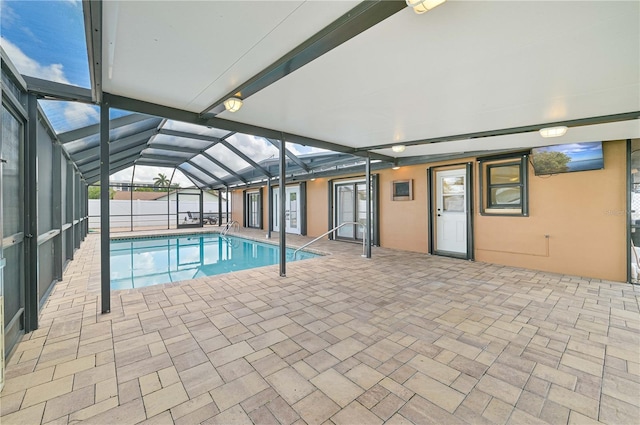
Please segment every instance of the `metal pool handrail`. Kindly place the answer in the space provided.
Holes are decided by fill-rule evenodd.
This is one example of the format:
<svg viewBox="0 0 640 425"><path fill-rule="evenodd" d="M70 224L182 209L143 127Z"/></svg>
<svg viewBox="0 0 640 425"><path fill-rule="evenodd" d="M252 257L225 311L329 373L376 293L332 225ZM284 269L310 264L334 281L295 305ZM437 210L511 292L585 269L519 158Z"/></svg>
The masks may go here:
<svg viewBox="0 0 640 425"><path fill-rule="evenodd" d="M224 228L220 233L222 236L226 236L228 232L232 229L239 231L239 227L240 227L238 222L234 220L230 221L232 222L227 222Z"/></svg>
<svg viewBox="0 0 640 425"><path fill-rule="evenodd" d="M309 242L294 251L293 257L294 261L298 252L317 241L331 233L336 231L340 228L346 225L361 225L363 228L363 235L364 237L366 229L364 224L357 222L346 222L337 226L321 235ZM365 243L367 238L363 237L363 252L362 257L366 256L365 251Z"/></svg>

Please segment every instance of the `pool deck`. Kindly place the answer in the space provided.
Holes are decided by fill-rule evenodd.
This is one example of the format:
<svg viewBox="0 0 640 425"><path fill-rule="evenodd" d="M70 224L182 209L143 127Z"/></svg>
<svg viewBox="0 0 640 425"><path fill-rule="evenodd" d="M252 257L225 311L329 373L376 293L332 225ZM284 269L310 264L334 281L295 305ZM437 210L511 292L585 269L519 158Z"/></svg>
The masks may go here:
<svg viewBox="0 0 640 425"><path fill-rule="evenodd" d="M99 235L89 234L41 310L39 329L25 336L8 362L5 387L0 396L0 424L68 424L82 422L93 424L347 424L591 424L637 424L640 417L640 286L629 285L374 247L372 259L361 258L361 245L322 240L312 247L333 255L287 264L287 278L278 276L278 265L176 283L112 292L110 314L100 314L100 268ZM264 240L265 232L242 230L239 235ZM286 238L296 247L311 239L300 236Z"/></svg>

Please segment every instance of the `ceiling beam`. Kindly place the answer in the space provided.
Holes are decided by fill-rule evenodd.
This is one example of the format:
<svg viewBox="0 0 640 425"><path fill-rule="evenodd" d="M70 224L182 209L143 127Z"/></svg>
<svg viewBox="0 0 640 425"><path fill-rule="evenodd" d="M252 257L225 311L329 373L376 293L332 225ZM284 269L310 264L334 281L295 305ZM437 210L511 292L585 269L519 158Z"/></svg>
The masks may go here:
<svg viewBox="0 0 640 425"><path fill-rule="evenodd" d="M347 41L407 7L405 0L377 0L362 2L280 58L272 64L210 105L202 111L201 115L208 113L216 115L224 111L223 102L228 98L234 96L245 99L267 87Z"/></svg>
<svg viewBox="0 0 640 425"><path fill-rule="evenodd" d="M102 40L103 34L102 30L103 14L102 1L94 0L82 0L84 20L84 24L91 84L92 99L94 103L102 103Z"/></svg>
<svg viewBox="0 0 640 425"><path fill-rule="evenodd" d="M8 77L14 80L14 81L21 89L27 90L27 84L23 77L8 56L0 44L0 67L6 69Z"/></svg>
<svg viewBox="0 0 640 425"><path fill-rule="evenodd" d="M301 160L294 154L288 149L285 147L285 151L286 155L287 156L296 164L301 168L309 173L310 169L306 163L305 163ZM280 149L280 143L282 143L278 140L269 138L264 138L278 149ZM286 146L286 142L285 145Z"/></svg>
<svg viewBox="0 0 640 425"><path fill-rule="evenodd" d="M185 162L187 164L195 168L199 171L213 180L218 182L226 186L228 184L224 180L216 176L204 168L190 160Z"/></svg>
<svg viewBox="0 0 640 425"><path fill-rule="evenodd" d="M114 174L118 172L119 171L125 170L131 166L127 164L126 164L115 168L113 168L109 170L109 174ZM100 181L100 172L97 172L99 173L95 175L89 179L85 179L88 185L90 185Z"/></svg>
<svg viewBox="0 0 640 425"><path fill-rule="evenodd" d="M320 161L311 165L311 173L313 173L319 169L336 165L337 166L347 165L358 162L362 162L364 164L365 159L358 157L353 157L349 158L333 159L335 160L328 159L324 161Z"/></svg>
<svg viewBox="0 0 640 425"><path fill-rule="evenodd" d="M110 154L109 159L110 162L114 162L116 163L123 160L129 160L132 165L139 156L141 152L145 149L145 145L141 145L115 154ZM80 171L84 173L88 171L97 170L100 168L100 159L98 159L87 163L79 167Z"/></svg>
<svg viewBox="0 0 640 425"><path fill-rule="evenodd" d="M398 142L391 144L378 145L359 148L358 151L362 152L370 150L385 149L389 149L394 145L416 146L421 145L482 138L517 134L538 131L543 128L558 126L576 127L592 125L602 124L640 119L640 111L634 111L632 112L622 113L584 118L529 125L516 127L485 131L460 134L448 136L402 142Z"/></svg>
<svg viewBox="0 0 640 425"><path fill-rule="evenodd" d="M231 174L235 173L225 165L214 159L209 155L205 151L235 134L237 132L232 131L220 138L212 136L206 135L194 134L186 132L164 129L161 134L170 135L174 135L172 136L201 140L210 142L209 144L196 152L193 152L193 155L186 159L183 159L183 163L188 161L195 166L196 164L190 161L199 155L207 155L213 163L220 165L224 169ZM210 174L211 177L218 179L212 174ZM227 184L224 181L220 180L223 184Z"/></svg>
<svg viewBox="0 0 640 425"><path fill-rule="evenodd" d="M131 165L127 163L119 165L119 166L114 168L110 166L110 172L109 170L110 175L114 174L125 169L129 168ZM90 184L94 183L100 180L100 172L99 170L96 172L91 173L91 177L85 179Z"/></svg>
<svg viewBox="0 0 640 425"><path fill-rule="evenodd" d="M162 150L182 153L197 154L201 153L201 150L196 148L191 148L174 145L152 142L148 147L152 149Z"/></svg>
<svg viewBox="0 0 640 425"><path fill-rule="evenodd" d="M159 133L165 135L179 137L183 138L194 139L212 142L219 144L220 138L213 136L205 135L173 130L162 128L164 129L160 129ZM228 135L224 136L228 138Z"/></svg>
<svg viewBox="0 0 640 425"><path fill-rule="evenodd" d="M150 166L157 167L172 168L176 168L175 162L171 161L166 161L158 159L148 158L144 158L140 157L136 159L135 164L137 166Z"/></svg>
<svg viewBox="0 0 640 425"><path fill-rule="evenodd" d="M146 142L142 142L128 147L117 152L110 152L110 160L116 160L123 157L135 152L139 154L146 149ZM85 158L81 160L74 161L79 168L86 167L88 164L97 163L99 164L100 158L99 154L94 154L91 156Z"/></svg>
<svg viewBox="0 0 640 425"><path fill-rule="evenodd" d="M248 163L267 177L271 178L272 176L269 171L250 158L236 147L232 145L227 141L223 139L220 143L237 155L246 162Z"/></svg>
<svg viewBox="0 0 640 425"><path fill-rule="evenodd" d="M44 98L52 98L58 100L73 101L93 104L93 102L91 90L72 85L55 82L25 75L23 77L27 84L27 90L31 93Z"/></svg>
<svg viewBox="0 0 640 425"><path fill-rule="evenodd" d="M120 109L157 116L184 122L195 124L262 137L278 139L284 136L287 141L298 144L308 146L365 157L370 156L371 159L377 159L393 163L395 158L382 154L362 152L350 147L312 138L279 131L244 123L222 119L217 117L207 118L200 117L199 114L179 109L112 94L104 93L103 95L112 108Z"/></svg>
<svg viewBox="0 0 640 425"><path fill-rule="evenodd" d="M521 153L530 150L526 148L518 148L514 149L492 150L493 151L481 150L475 151L444 154L423 155L411 157L399 158L397 162L397 166L408 166L420 164L428 164L438 162L449 161L457 159L469 159L474 161L480 157L489 155L493 156L505 154L512 154L517 152Z"/></svg>
<svg viewBox="0 0 640 425"><path fill-rule="evenodd" d="M336 167L332 169L328 169L324 171L315 173L313 175L309 174L295 175L288 175L285 180L286 184L293 182L307 181L312 178L325 178L339 176L343 176L347 173L356 178L360 177L364 179L365 175L364 171L365 163L363 159L362 164L354 165L353 167L345 168ZM376 171L390 168L390 164L383 162L371 163L371 170ZM248 185L240 184L229 186L235 188L240 187L245 188L249 188L263 186L265 182L256 182ZM280 181L274 181L272 185L278 185Z"/></svg>
<svg viewBox="0 0 640 425"><path fill-rule="evenodd" d="M302 172L306 174L295 175L296 180L302 180L311 178L324 176L328 170L337 170L343 173L351 173L353 168L364 167L365 163L365 159L360 157L343 155L338 158L326 158L310 164L311 170L307 172L297 167L292 166L287 168L288 175ZM241 169L240 175L248 182L256 180L257 176L253 172L257 170L250 168ZM390 164L385 162L377 162L372 164L372 169L389 168ZM230 186L248 184L238 179L228 182Z"/></svg>
<svg viewBox="0 0 640 425"><path fill-rule="evenodd" d="M140 133L135 134L122 138L110 142L110 154L115 154L134 146L138 146L143 144L146 145L149 140L155 133L155 129L151 129ZM70 154L72 160L79 164L89 158L95 157L99 157L99 145L84 149Z"/></svg>
<svg viewBox="0 0 640 425"><path fill-rule="evenodd" d="M204 182L200 179L191 173L178 166L179 167L175 167L180 171L188 178L192 181L196 187L201 188L211 186ZM199 185L194 181L196 181L202 184L200 185Z"/></svg>
<svg viewBox="0 0 640 425"><path fill-rule="evenodd" d="M113 162L110 162L109 166L110 174L112 169L113 170L119 167L125 166L123 169L133 165L134 158L137 158L137 155L132 155ZM82 171L81 171L83 175L87 178L91 178L91 176L100 175L100 163L98 166L94 168Z"/></svg>
<svg viewBox="0 0 640 425"><path fill-rule="evenodd" d="M184 158L180 158L180 157L177 158L169 155L153 154L145 154L144 151L141 155L140 159L155 160L164 161L162 162L173 163L175 167L176 166L181 163L184 162Z"/></svg>
<svg viewBox="0 0 640 425"><path fill-rule="evenodd" d="M151 128L151 129L138 133L119 139L117 139L110 141L110 153L117 153L129 146L137 145L139 142L143 142L148 143L151 138L155 135L157 130L155 128Z"/></svg>
<svg viewBox="0 0 640 425"><path fill-rule="evenodd" d="M204 158L208 159L210 161L226 171L231 175L244 182L245 183L247 182L243 177L238 174L233 170L204 151L202 154Z"/></svg>
<svg viewBox="0 0 640 425"><path fill-rule="evenodd" d="M63 144L82 139L90 136L99 134L99 123L81 128L58 134L58 138ZM149 127L155 127L161 119L156 117L152 117L147 115L139 114L134 113L110 120L110 130L111 130L146 120L150 120L150 124L154 122L154 125Z"/></svg>

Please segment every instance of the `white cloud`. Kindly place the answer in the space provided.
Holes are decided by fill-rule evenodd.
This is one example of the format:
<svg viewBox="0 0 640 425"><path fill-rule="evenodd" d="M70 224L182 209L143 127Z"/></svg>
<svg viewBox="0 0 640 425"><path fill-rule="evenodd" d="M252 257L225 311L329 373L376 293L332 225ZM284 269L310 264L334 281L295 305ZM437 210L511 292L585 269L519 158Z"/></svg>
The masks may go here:
<svg viewBox="0 0 640 425"><path fill-rule="evenodd" d="M263 138L250 135L242 134L238 133L229 138L228 141L247 156L257 162L273 157L278 157L278 149Z"/></svg>
<svg viewBox="0 0 640 425"><path fill-rule="evenodd" d="M44 108L48 116L52 123L56 123L59 125L54 125L57 131L64 131L93 124L99 121L99 114L95 106L81 103L53 101L43 103ZM20 73L26 75L65 84L70 84L64 72L64 68L62 64L56 64L44 65L26 55L20 48L2 36L0 40L3 48Z"/></svg>
<svg viewBox="0 0 640 425"><path fill-rule="evenodd" d="M97 121L99 121L99 112L92 106L87 104L70 102L66 106L63 113L65 118L68 122L73 122L78 127L82 127L93 124Z"/></svg>
<svg viewBox="0 0 640 425"><path fill-rule="evenodd" d="M2 0L0 3L0 16L2 19L2 26L9 26L18 20L18 16L13 9L9 6L8 1Z"/></svg>
<svg viewBox="0 0 640 425"><path fill-rule="evenodd" d="M56 64L44 65L39 63L25 54L22 50L4 37L0 37L0 43L5 51L20 73L25 75L61 83L69 84L69 81L64 74L64 68L62 64Z"/></svg>

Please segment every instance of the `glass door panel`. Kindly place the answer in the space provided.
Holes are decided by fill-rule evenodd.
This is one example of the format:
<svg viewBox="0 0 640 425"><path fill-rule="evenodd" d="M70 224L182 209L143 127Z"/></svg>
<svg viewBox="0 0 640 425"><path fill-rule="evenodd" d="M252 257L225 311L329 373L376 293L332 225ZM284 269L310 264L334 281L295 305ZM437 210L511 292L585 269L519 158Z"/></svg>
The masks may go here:
<svg viewBox="0 0 640 425"><path fill-rule="evenodd" d="M248 227L257 228L259 227L259 205L260 197L258 192L253 193L248 193Z"/></svg>
<svg viewBox="0 0 640 425"><path fill-rule="evenodd" d="M302 219L300 216L300 185L290 186L285 188L285 211L284 215L285 223L285 233L300 234L300 224ZM273 227L274 231L279 231L280 224L279 221L280 206L279 201L279 188L277 187L273 189Z"/></svg>
<svg viewBox="0 0 640 425"><path fill-rule="evenodd" d="M335 201L334 199L336 213L335 222L335 227L343 223L352 222L360 223L363 225L346 225L337 230L337 238L362 241L366 224L366 182L352 182L336 184L335 189ZM372 209L372 223L375 215ZM372 237L373 235L375 226L372 226Z"/></svg>
<svg viewBox="0 0 640 425"><path fill-rule="evenodd" d="M353 221L355 221L362 224L362 226L356 226L356 239L362 240L364 236L364 230L366 227L366 183L360 183L356 185L357 189L357 202L356 207L357 219Z"/></svg>
<svg viewBox="0 0 640 425"><path fill-rule="evenodd" d="M465 206L465 192L464 177L442 177L442 205L443 211L450 212L464 212Z"/></svg>
<svg viewBox="0 0 640 425"><path fill-rule="evenodd" d="M631 248L631 283L637 283L640 272L640 171L640 140L632 140L631 167L631 210L629 215L630 221L631 243L630 250Z"/></svg>
<svg viewBox="0 0 640 425"><path fill-rule="evenodd" d="M297 190L291 190L288 194L288 198L289 203L288 207L289 215L288 225L289 229L286 229L290 232L293 233L298 226L298 209L297 194Z"/></svg>
<svg viewBox="0 0 640 425"><path fill-rule="evenodd" d="M0 142L0 156L4 160L1 167L2 173L2 184L1 188L2 204L2 257L6 262L5 268L0 269L3 275L0 293L4 307L3 317L4 323L4 347L5 353L12 349L14 345L18 340L23 327L22 322L19 318L23 313L25 304L24 272L24 214L23 207L24 171L23 138L24 128L23 123L19 120L3 106L2 111L2 130Z"/></svg>
<svg viewBox="0 0 640 425"><path fill-rule="evenodd" d="M348 185L341 185L337 186L336 200L337 210L336 221L335 225L338 226L343 223L355 221L355 204L354 187L353 183ZM337 236L343 238L354 238L354 228L350 225L345 225L337 230Z"/></svg>

